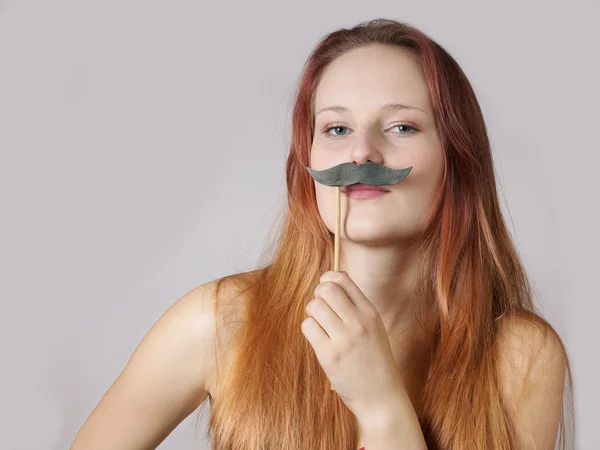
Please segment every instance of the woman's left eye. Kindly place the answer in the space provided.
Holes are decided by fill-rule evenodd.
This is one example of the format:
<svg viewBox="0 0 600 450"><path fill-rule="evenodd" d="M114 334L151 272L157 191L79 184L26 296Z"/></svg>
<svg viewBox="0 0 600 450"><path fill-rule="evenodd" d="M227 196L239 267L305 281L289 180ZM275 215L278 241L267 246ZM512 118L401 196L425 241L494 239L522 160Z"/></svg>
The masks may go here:
<svg viewBox="0 0 600 450"><path fill-rule="evenodd" d="M395 125L391 128L401 127L403 127L411 130L409 131L412 132L416 131L416 128L412 126L404 124L396 124L398 125ZM404 134L403 132L402 134Z"/></svg>

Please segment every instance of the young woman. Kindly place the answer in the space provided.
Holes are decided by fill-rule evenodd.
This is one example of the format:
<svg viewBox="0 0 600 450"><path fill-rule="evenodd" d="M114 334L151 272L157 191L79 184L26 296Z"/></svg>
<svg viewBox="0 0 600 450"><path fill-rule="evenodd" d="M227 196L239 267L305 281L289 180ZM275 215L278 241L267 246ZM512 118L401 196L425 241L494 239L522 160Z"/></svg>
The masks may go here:
<svg viewBox="0 0 600 450"><path fill-rule="evenodd" d="M293 136L287 164L288 209L272 255L262 261L259 269L211 281L188 292L162 316L143 339L123 371L88 418L74 441L72 449L154 449L177 425L209 397L211 409L209 433L214 450L284 450L491 449L553 449L558 439L564 448L564 385L570 389L570 369L564 347L555 330L534 311L530 286L502 216L497 196L492 156L484 119L471 85L454 59L439 45L412 26L382 18L328 34L310 55L300 81L293 113ZM324 170L347 162L362 166L369 161L392 169L413 168L403 181L368 191L365 183L342 189L341 270L332 272L335 188L317 183L306 169Z"/></svg>

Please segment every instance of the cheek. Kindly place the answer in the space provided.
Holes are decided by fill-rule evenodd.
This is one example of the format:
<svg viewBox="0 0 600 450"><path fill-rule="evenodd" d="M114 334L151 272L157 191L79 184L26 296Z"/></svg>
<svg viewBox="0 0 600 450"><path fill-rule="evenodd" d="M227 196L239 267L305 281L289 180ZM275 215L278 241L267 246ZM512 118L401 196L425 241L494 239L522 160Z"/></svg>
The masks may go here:
<svg viewBox="0 0 600 450"><path fill-rule="evenodd" d="M409 177L414 174L413 180L417 181L421 188L425 188L431 185L438 186L443 174L445 162L445 156L442 148L438 146L433 147L427 148L413 155L410 162L413 168Z"/></svg>
<svg viewBox="0 0 600 450"><path fill-rule="evenodd" d="M311 147L309 162L310 160L310 166L314 168L321 169L328 168L339 163L344 162L339 158L343 158L343 154L323 147L315 143L314 143L312 149Z"/></svg>
<svg viewBox="0 0 600 450"><path fill-rule="evenodd" d="M330 215L330 211L334 206L334 199L333 195L334 191L332 188L322 185L319 183L315 182L315 191L317 203L320 214L322 218L326 218Z"/></svg>
<svg viewBox="0 0 600 450"><path fill-rule="evenodd" d="M319 211L322 218L325 219L335 213L335 188L323 185L313 180L315 188L315 195ZM346 162L333 152L327 152L315 145L311 150L310 157L310 167L311 167L321 170L344 162Z"/></svg>
<svg viewBox="0 0 600 450"><path fill-rule="evenodd" d="M443 151L438 145L431 147L423 147L413 154L409 162L413 167L412 171L405 180L399 184L406 183L401 191L402 195L402 211L406 207L407 220L420 222L429 212L434 202L442 181L445 162Z"/></svg>
<svg viewBox="0 0 600 450"><path fill-rule="evenodd" d="M421 218L424 220L429 217L435 205L436 199L442 183L444 171L445 161L444 155L437 154L429 158L427 170L421 174L421 178L416 185L417 185L419 191L420 206L419 210Z"/></svg>
<svg viewBox="0 0 600 450"><path fill-rule="evenodd" d="M445 167L445 156L442 149L430 156L430 160L429 163L431 168L430 175L430 184L433 191L436 191L439 187L442 181Z"/></svg>

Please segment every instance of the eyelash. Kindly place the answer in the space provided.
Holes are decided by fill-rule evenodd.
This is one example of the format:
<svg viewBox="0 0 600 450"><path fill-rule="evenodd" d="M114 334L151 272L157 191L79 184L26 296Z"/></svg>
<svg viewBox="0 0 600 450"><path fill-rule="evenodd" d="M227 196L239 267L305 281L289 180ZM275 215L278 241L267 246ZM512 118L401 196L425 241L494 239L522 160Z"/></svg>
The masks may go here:
<svg viewBox="0 0 600 450"><path fill-rule="evenodd" d="M331 135L330 136L329 131L335 128L349 128L342 125L337 124L333 124L324 128L321 130L324 135L329 138L336 139L346 136L344 135ZM394 128L400 126L406 127L410 129L412 130L404 133L400 133L401 134L413 133L419 131L416 127L409 125L401 123L402 124L396 124L389 128ZM398 134L398 133L394 133L394 134Z"/></svg>

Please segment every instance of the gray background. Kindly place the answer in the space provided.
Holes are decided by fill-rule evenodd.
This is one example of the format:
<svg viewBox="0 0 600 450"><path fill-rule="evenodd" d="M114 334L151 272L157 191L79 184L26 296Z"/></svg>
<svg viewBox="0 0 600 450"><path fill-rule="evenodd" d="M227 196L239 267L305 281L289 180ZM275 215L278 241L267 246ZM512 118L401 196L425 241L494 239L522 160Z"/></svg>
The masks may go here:
<svg viewBox="0 0 600 450"><path fill-rule="evenodd" d="M598 1L560 2L501 2L492 7L482 2L430 2L374 1L350 3L321 1L210 3L203 1L12 1L0 2L0 296L1 302L0 449L66 449L91 410L125 365L138 342L163 311L190 288L214 278L252 268L284 197L284 164L290 136L290 106L295 83L306 57L324 33L383 16L412 23L441 43L459 62L474 85L488 124L495 154L503 207L547 319L558 329L568 347L574 371L578 449L600 449L597 421L600 398L598 348L598 267L600 221L598 211L598 136L600 12ZM208 448L202 440L203 427L194 433L195 413L180 425L159 448L183 450Z"/></svg>

